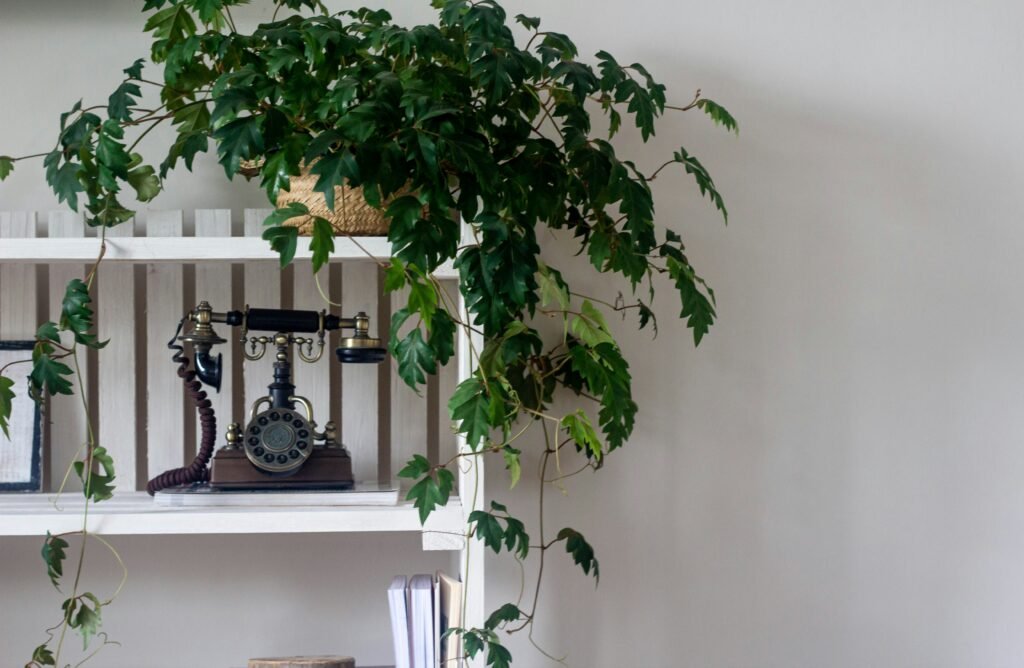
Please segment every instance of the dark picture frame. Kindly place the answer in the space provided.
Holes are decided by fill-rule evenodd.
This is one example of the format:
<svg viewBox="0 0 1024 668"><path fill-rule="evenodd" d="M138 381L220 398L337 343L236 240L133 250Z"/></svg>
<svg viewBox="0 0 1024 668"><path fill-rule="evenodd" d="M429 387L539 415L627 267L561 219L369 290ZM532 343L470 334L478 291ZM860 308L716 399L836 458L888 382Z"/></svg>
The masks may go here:
<svg viewBox="0 0 1024 668"><path fill-rule="evenodd" d="M13 380L15 395L9 427L10 440L0 432L0 493L41 491L42 479L42 414L40 403L30 398L28 376L31 370L31 363L10 365L3 374ZM0 341L0 368L14 361L30 358L35 341Z"/></svg>

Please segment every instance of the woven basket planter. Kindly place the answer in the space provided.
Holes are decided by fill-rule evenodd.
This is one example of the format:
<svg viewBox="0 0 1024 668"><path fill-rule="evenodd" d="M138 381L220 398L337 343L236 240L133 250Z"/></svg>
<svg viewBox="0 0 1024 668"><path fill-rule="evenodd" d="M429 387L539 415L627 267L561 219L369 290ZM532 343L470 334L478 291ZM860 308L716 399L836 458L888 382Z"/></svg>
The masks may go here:
<svg viewBox="0 0 1024 668"><path fill-rule="evenodd" d="M328 208L324 195L313 189L319 177L314 174L310 174L308 168L304 168L301 175L290 177L290 191L279 190L276 202L278 209L295 202L303 203L309 209L309 215L294 218L283 224L298 227L301 235L307 236L312 234L314 216L322 217L330 222L336 234L355 236L384 236L388 234L389 221L382 209L374 208L364 200L362 187L339 186L335 188L335 207L333 211Z"/></svg>

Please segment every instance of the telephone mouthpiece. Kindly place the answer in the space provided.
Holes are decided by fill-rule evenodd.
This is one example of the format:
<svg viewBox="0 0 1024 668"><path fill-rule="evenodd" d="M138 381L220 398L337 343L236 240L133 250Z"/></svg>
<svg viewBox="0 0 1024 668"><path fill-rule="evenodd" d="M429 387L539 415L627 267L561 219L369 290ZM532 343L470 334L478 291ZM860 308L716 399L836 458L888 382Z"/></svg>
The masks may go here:
<svg viewBox="0 0 1024 668"><path fill-rule="evenodd" d="M336 354L340 363L379 363L387 357L387 350L382 347L379 339L367 337L342 338L341 344L336 350Z"/></svg>

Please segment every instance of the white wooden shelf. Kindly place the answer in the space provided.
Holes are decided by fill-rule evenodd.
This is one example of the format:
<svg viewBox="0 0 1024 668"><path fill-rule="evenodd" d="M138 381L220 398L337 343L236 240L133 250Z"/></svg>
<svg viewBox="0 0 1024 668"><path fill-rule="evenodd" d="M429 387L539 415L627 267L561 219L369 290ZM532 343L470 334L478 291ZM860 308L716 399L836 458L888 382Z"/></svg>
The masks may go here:
<svg viewBox="0 0 1024 668"><path fill-rule="evenodd" d="M457 498L432 513L425 527L421 527L417 511L409 502L391 506L232 507L158 507L146 492L117 492L111 500L89 505L89 530L104 535L292 533L398 532L423 533L423 549L456 550L463 548L465 524L462 508ZM53 534L81 530L83 500L80 493L67 493L58 500L59 510L54 507L54 494L7 494L0 498L0 536L42 536L48 531Z"/></svg>
<svg viewBox="0 0 1024 668"><path fill-rule="evenodd" d="M279 255L269 247L269 243L258 237L107 237L104 262L129 263L199 263L269 261L279 261ZM95 260L99 251L99 240L94 237L81 238L5 238L0 241L0 263L89 263ZM391 245L386 237L360 237L355 240L348 238L336 238L332 262L355 261L367 261L390 258ZM305 239L300 239L295 257L300 260L311 258L312 254ZM438 278L455 278L457 274L449 262L434 272Z"/></svg>

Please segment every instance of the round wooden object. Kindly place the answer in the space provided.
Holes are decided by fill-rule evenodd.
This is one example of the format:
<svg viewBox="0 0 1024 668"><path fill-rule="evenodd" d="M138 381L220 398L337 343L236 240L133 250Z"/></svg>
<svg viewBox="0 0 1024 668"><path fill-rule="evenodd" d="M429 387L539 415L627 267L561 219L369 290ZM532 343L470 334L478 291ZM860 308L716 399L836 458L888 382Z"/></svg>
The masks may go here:
<svg viewBox="0 0 1024 668"><path fill-rule="evenodd" d="M298 657L264 658L249 659L248 668L355 668L355 661L353 657L332 656Z"/></svg>

